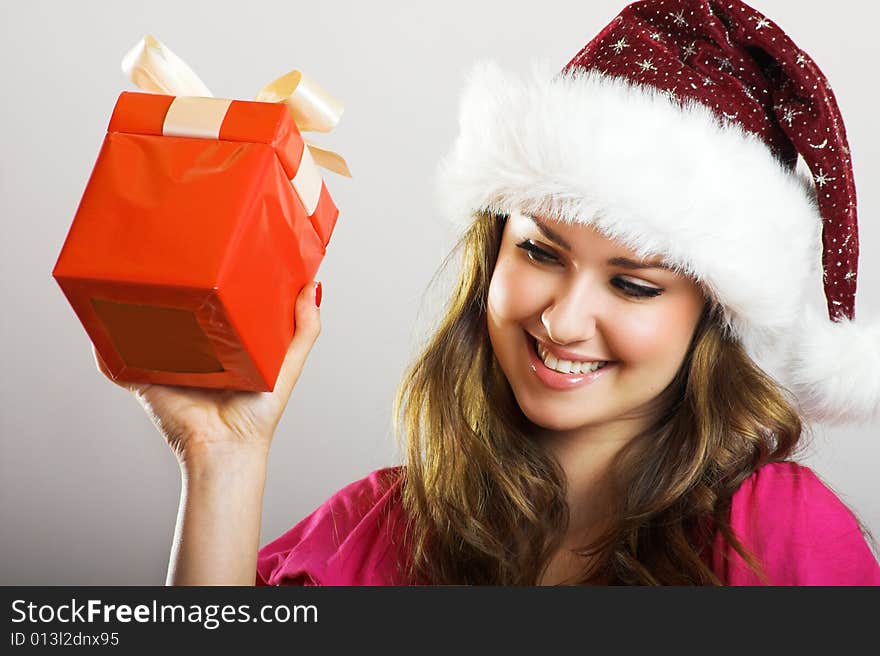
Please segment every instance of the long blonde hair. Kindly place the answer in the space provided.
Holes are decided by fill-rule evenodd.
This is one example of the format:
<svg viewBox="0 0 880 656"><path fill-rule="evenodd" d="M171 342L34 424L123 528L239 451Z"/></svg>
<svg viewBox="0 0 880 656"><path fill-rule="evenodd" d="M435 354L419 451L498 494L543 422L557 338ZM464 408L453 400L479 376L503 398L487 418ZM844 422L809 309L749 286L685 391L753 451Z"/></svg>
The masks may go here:
<svg viewBox="0 0 880 656"><path fill-rule="evenodd" d="M569 521L565 477L559 465L531 436L535 426L524 416L494 355L487 331L486 302L506 216L480 214L449 256L462 251L461 269L443 316L424 348L405 373L394 400L393 430L407 457L401 472L410 559L407 574L410 581L437 584L536 585L552 555L559 549ZM578 551L590 561L578 583L721 585L706 559L707 549L718 532L765 582L760 564L736 538L728 521L731 498L742 482L764 463L789 459L797 449L804 427L785 390L756 366L737 342L724 333L718 306L708 301L679 372L657 400L658 420L629 442L613 461L609 474L615 503L613 524L591 544Z"/></svg>

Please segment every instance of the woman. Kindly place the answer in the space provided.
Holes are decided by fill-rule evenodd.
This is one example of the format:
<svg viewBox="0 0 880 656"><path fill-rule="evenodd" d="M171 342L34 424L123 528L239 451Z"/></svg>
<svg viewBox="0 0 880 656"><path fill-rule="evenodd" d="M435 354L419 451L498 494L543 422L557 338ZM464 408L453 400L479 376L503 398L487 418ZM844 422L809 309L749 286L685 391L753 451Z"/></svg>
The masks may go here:
<svg viewBox="0 0 880 656"><path fill-rule="evenodd" d="M845 133L830 88L818 68L770 21L740 2L649 0L628 6L557 75L519 79L488 65L476 68L461 105L461 133L441 172L447 211L462 226L460 276L443 320L404 378L395 403L396 432L407 441L407 466L379 470L346 487L258 554L261 499L271 436L320 330L320 286L306 285L296 303L296 332L273 394L253 394L130 385L180 459L184 481L168 583L371 584L880 584L880 568L853 513L808 469L791 461L806 429L800 417L820 421L876 417L880 390L872 367L879 351L870 329L854 322L855 269L858 255L854 188ZM807 295L824 287L829 318L810 313ZM806 185L794 167L800 153L816 180Z"/></svg>

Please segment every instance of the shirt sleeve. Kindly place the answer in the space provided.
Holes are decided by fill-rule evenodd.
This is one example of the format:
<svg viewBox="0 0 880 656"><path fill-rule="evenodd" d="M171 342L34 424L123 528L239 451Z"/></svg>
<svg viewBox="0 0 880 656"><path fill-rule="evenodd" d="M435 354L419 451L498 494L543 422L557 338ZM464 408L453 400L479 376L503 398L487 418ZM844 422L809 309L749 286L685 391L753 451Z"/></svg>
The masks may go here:
<svg viewBox="0 0 880 656"><path fill-rule="evenodd" d="M341 580L339 563L357 561L370 565L370 555L376 551L377 543L384 535L375 528L381 518L387 516L386 506L397 478L398 468L387 468L374 471L368 476L345 486L284 534L259 549L255 585L357 585L359 580ZM366 568L342 576L376 576L372 569Z"/></svg>
<svg viewBox="0 0 880 656"><path fill-rule="evenodd" d="M756 556L762 565L771 585L796 586L823 585L880 585L880 566L860 529L854 514L810 468L791 462L766 464L744 482L733 498L730 518L731 526L739 539ZM725 546L720 549L726 557L718 565L725 575L728 585L762 585L761 581L731 547Z"/></svg>

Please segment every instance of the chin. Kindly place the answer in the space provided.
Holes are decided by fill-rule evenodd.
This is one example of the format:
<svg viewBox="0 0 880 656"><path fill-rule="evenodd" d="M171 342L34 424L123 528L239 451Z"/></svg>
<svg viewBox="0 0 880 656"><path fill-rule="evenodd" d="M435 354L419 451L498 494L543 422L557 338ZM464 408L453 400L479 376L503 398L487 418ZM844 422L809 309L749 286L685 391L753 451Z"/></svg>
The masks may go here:
<svg viewBox="0 0 880 656"><path fill-rule="evenodd" d="M530 407L528 403L522 403L517 399L520 408L525 416L534 424L540 428L558 432L570 431L599 422L599 417L594 415L588 416L581 414L577 416L572 416L556 411L551 405L537 400L538 408Z"/></svg>

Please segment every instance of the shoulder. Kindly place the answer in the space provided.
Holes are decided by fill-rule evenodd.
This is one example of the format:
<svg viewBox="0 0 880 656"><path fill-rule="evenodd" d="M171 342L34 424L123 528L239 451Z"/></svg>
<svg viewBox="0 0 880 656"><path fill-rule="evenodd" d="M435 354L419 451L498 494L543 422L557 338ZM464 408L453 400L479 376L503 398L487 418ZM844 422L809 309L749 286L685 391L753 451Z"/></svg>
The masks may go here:
<svg viewBox="0 0 880 656"><path fill-rule="evenodd" d="M379 503L397 490L401 481L402 467L388 467L373 471L368 475L345 486L332 495L319 509L323 508L333 513L337 521L336 526L342 532L347 532Z"/></svg>
<svg viewBox="0 0 880 656"><path fill-rule="evenodd" d="M744 545L754 553L765 569L771 584L780 585L841 585L880 584L880 568L865 539L854 514L829 486L808 467L792 462L777 462L761 467L742 483L732 499L730 514L731 528ZM758 582L738 556L727 550L731 561L727 563L727 577L732 584L754 584Z"/></svg>
<svg viewBox="0 0 880 656"><path fill-rule="evenodd" d="M857 522L853 513L827 484L809 467L793 462L774 462L761 467L742 483L732 499L732 511L741 522L747 520L767 533L787 527L803 529L834 529L838 532L843 531L858 530Z"/></svg>
<svg viewBox="0 0 880 656"><path fill-rule="evenodd" d="M758 469L742 483L733 498L734 505L739 505L760 503L767 504L774 501L793 500L803 503L817 504L821 506L835 506L841 504L840 500L819 478L809 467L793 462L772 462ZM791 511L791 508L777 507L781 511Z"/></svg>
<svg viewBox="0 0 880 656"><path fill-rule="evenodd" d="M340 585L387 585L400 526L401 514L399 496L403 467L388 467L377 470L341 488L311 513L282 535L260 549L257 564L258 581L272 585L285 584Z"/></svg>

